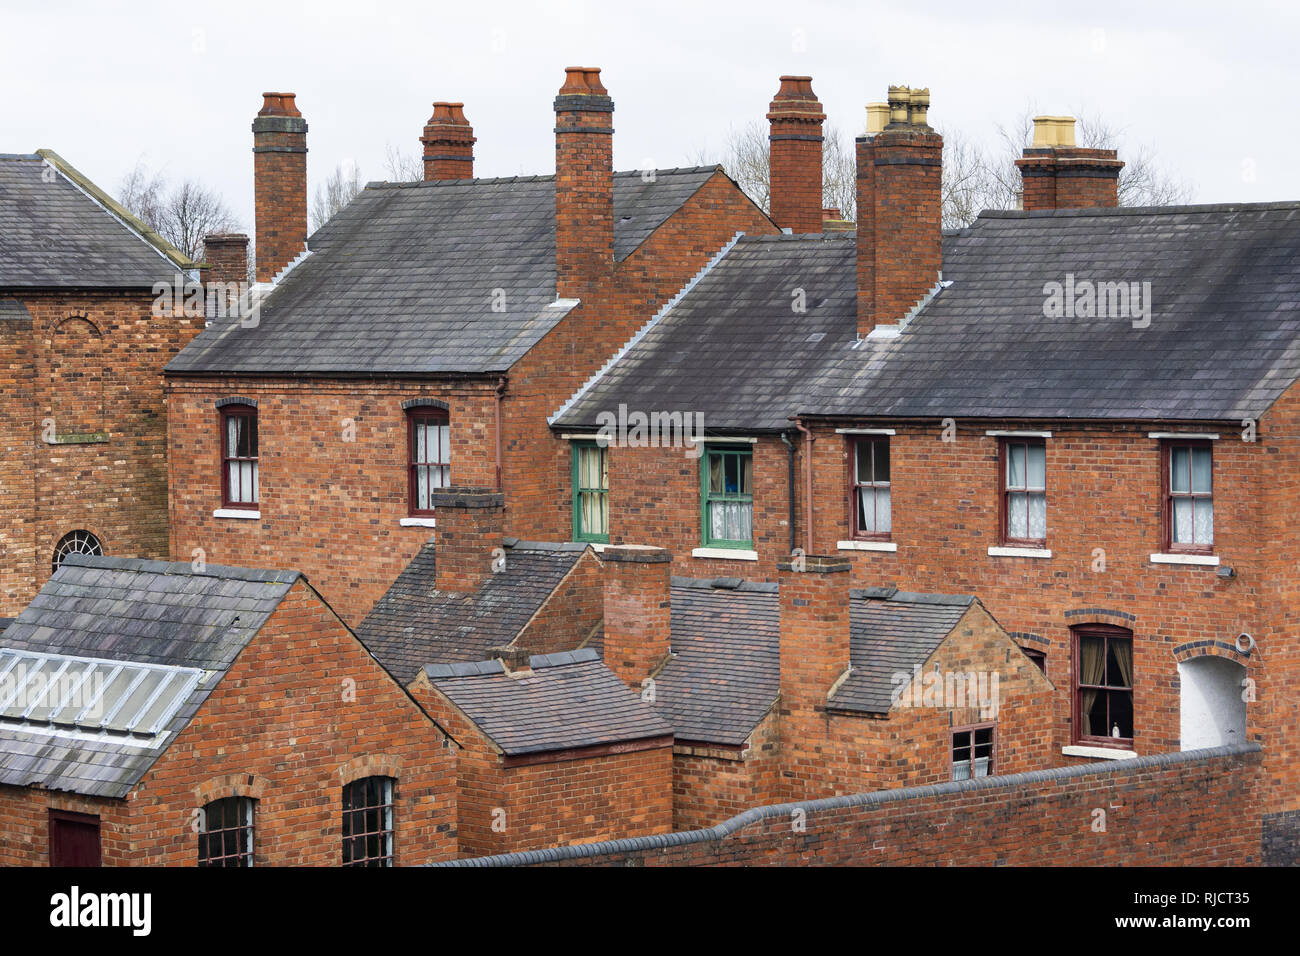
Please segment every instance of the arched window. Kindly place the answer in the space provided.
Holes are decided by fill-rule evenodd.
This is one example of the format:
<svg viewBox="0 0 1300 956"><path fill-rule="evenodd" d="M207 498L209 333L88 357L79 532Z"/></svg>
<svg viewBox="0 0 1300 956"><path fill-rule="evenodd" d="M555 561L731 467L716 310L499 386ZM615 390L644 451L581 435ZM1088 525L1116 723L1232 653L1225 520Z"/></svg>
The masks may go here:
<svg viewBox="0 0 1300 956"><path fill-rule="evenodd" d="M63 536L56 545L53 553L52 564L52 572L57 571L65 558L71 554L103 555L103 550L100 542L90 531L80 530L75 530Z"/></svg>
<svg viewBox="0 0 1300 956"><path fill-rule="evenodd" d="M416 406L407 408L408 427L409 515L414 516L434 515L432 496L435 491L450 484L449 418L446 409L428 406Z"/></svg>
<svg viewBox="0 0 1300 956"><path fill-rule="evenodd" d="M198 867L249 867L253 866L254 842L254 799L246 797L228 797L212 801L204 806L198 843Z"/></svg>
<svg viewBox="0 0 1300 956"><path fill-rule="evenodd" d="M344 866L390 867L394 865L393 777L372 776L359 779L346 785L342 794L343 809L342 832L343 839L342 862Z"/></svg>

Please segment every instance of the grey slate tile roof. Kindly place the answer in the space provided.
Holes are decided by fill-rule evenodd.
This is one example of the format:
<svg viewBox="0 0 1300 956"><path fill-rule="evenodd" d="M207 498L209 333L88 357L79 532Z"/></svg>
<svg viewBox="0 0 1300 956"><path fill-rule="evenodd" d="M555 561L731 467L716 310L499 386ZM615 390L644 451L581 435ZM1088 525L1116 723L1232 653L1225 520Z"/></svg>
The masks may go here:
<svg viewBox="0 0 1300 956"><path fill-rule="evenodd" d="M675 656L655 679L655 706L680 740L740 747L775 701L779 692L779 604L776 584L743 584L734 588L714 588L714 581L673 577L671 593L671 650Z"/></svg>
<svg viewBox="0 0 1300 956"><path fill-rule="evenodd" d="M1237 421L1260 416L1300 374L1300 203L984 214L969 231L944 246L944 279L952 281L897 338L860 355L842 355L822 373L804 401L804 411L903 417L989 417ZM1096 282L1149 282L1152 306L1149 328L1136 328L1124 318L1044 318L1044 283L1066 281L1067 274Z"/></svg>
<svg viewBox="0 0 1300 956"><path fill-rule="evenodd" d="M199 668L206 673L165 729L157 748L128 746L110 739L100 741L43 736L0 722L0 783L18 786L38 786L96 796L121 797L129 792L193 716L239 654L274 611L299 576L296 572L251 570L210 565L199 575L187 564L71 554L21 614L0 635L0 648Z"/></svg>
<svg viewBox="0 0 1300 956"><path fill-rule="evenodd" d="M370 185L308 241L312 253L286 274L262 305L257 327L242 328L238 320L214 321L167 365L170 374L230 371L254 373L479 373L507 370L562 318L567 309L551 307L556 298L554 176ZM715 173L717 166L657 171L650 183L638 171L614 174L615 255L626 257ZM493 311L494 289L504 291L504 311Z"/></svg>
<svg viewBox="0 0 1300 956"><path fill-rule="evenodd" d="M796 411L804 386L835 350L843 351L856 340L856 239L840 237L744 237L609 371L553 424L568 427L596 427L601 411L616 412L621 402L630 410L702 412L706 432L731 429L780 430L790 427L787 418ZM795 312L797 290L801 290L806 312Z"/></svg>
<svg viewBox="0 0 1300 956"><path fill-rule="evenodd" d="M895 683L892 676L897 673L911 674L916 666L922 665L952 631L974 601L971 596L920 594L884 589L881 593L889 596L868 597L869 592L857 591L851 593L850 614L850 640L852 671L829 701L829 706L840 710L884 715L890 710Z"/></svg>
<svg viewBox="0 0 1300 956"><path fill-rule="evenodd" d="M31 315L24 304L16 300L0 298L0 322L19 323L30 325L33 320Z"/></svg>
<svg viewBox="0 0 1300 956"><path fill-rule="evenodd" d="M531 671L507 675L499 661L427 667L426 672L434 686L472 720L507 755L512 756L670 736L673 729L601 662L595 650L589 649L566 653L534 656L530 661Z"/></svg>
<svg viewBox="0 0 1300 956"><path fill-rule="evenodd" d="M672 578L671 645L674 657L656 679L656 709L673 727L678 740L741 747L780 694L779 590L777 584ZM972 597L898 592L893 587L850 591L850 659L854 670L830 701L837 710L885 715L891 705L892 675L923 663L947 636L973 601Z"/></svg>
<svg viewBox="0 0 1300 956"><path fill-rule="evenodd" d="M171 282L179 270L152 245L71 180L57 165L48 165L42 156L34 154L0 154L0 289L76 288L97 289L151 288L155 282Z"/></svg>
<svg viewBox="0 0 1300 956"><path fill-rule="evenodd" d="M433 539L426 543L356 629L357 636L401 684L408 685L424 665L484 661L492 647L510 644L586 551L587 545L507 541L505 570L491 575L475 594L442 593L436 589L436 549Z"/></svg>
<svg viewBox="0 0 1300 956"><path fill-rule="evenodd" d="M1300 202L1047 212L985 212L972 227L944 239L944 287L895 338L856 343L854 236L744 239L554 425L567 428L596 426L598 412L626 403L630 409L701 411L707 427L760 431L784 428L791 414L891 418L985 418L1231 421L1259 417L1300 374ZM1070 275L1095 282L1151 282L1150 327L1135 329L1129 319L1044 318L1045 284ZM794 287L806 291L808 312L797 316L790 307Z"/></svg>

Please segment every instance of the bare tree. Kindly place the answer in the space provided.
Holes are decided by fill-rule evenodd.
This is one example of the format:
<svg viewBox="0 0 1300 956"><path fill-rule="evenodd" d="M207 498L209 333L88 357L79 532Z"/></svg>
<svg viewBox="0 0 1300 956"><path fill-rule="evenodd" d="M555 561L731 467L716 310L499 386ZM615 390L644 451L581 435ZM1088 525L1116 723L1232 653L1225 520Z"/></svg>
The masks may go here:
<svg viewBox="0 0 1300 956"><path fill-rule="evenodd" d="M212 233L236 231L241 227L219 194L193 179L186 179L173 186L160 174L152 173L142 160L124 177L119 190L119 202L189 258L196 260L203 258L203 236Z"/></svg>
<svg viewBox="0 0 1300 956"><path fill-rule="evenodd" d="M346 162L338 165L325 183L318 186L311 206L310 215L311 231L314 232L320 228L349 203L364 187L358 167L354 163Z"/></svg>
<svg viewBox="0 0 1300 956"><path fill-rule="evenodd" d="M719 155L706 149L697 149L690 159L697 164L720 163L728 174L754 202L766 211L770 209L769 131L765 124L756 120L737 128L731 128ZM854 219L856 214L856 163L852 139L842 135L833 124L826 123L823 132L823 206L838 208L845 219Z"/></svg>
<svg viewBox="0 0 1300 956"><path fill-rule="evenodd" d="M386 147L384 170L390 181L395 182L408 182L424 180L424 169L422 159L409 153L401 148L389 143Z"/></svg>

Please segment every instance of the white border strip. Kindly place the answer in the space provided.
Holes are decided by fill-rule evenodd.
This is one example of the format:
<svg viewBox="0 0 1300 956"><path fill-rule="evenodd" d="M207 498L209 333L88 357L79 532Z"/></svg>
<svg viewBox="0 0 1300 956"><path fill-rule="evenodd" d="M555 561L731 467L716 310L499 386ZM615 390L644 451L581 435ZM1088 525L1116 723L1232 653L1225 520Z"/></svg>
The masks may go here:
<svg viewBox="0 0 1300 956"><path fill-rule="evenodd" d="M988 556L1001 557L1016 557L1042 559L1051 559L1052 551L1048 549L1041 549L1018 547L991 546L987 550Z"/></svg>
<svg viewBox="0 0 1300 956"><path fill-rule="evenodd" d="M898 548L895 542L860 540L842 540L837 542L837 550L884 552L897 552Z"/></svg>
<svg viewBox="0 0 1300 956"><path fill-rule="evenodd" d="M1155 564L1189 565L1198 566L1219 566L1220 558L1215 555L1204 555L1165 553L1153 553L1148 556L1150 561Z"/></svg>
<svg viewBox="0 0 1300 956"><path fill-rule="evenodd" d="M839 428L835 429L835 434L856 435L876 435L893 436L896 434L896 430L892 428Z"/></svg>
<svg viewBox="0 0 1300 956"><path fill-rule="evenodd" d="M1148 437L1154 439L1175 439L1198 440L1218 440L1221 436L1217 433L1203 433L1155 432L1149 432Z"/></svg>
<svg viewBox="0 0 1300 956"><path fill-rule="evenodd" d="M1051 438L1053 433L1049 431L1017 430L989 430L984 433L990 437L1015 437L1038 438Z"/></svg>

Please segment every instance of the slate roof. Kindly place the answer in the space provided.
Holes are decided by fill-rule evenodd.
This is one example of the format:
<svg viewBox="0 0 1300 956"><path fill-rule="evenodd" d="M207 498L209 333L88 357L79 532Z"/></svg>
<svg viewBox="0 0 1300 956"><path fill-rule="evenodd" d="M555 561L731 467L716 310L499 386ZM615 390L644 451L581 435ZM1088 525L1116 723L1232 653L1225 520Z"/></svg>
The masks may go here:
<svg viewBox="0 0 1300 956"><path fill-rule="evenodd" d="M680 740L735 746L741 746L775 701L779 692L779 609L777 585L722 581L725 587L715 587L715 581L673 577L671 593L671 649L674 656L655 679L655 706Z"/></svg>
<svg viewBox="0 0 1300 956"><path fill-rule="evenodd" d="M26 609L0 635L0 648L141 663L173 665L203 669L203 677L166 728L157 747L130 746L108 737L92 740L43 735L0 721L0 783L16 786L38 786L96 796L125 797L187 723L300 576L295 572L253 570L210 565L199 574L189 564L70 554Z"/></svg>
<svg viewBox="0 0 1300 956"><path fill-rule="evenodd" d="M0 322L20 323L30 325L33 320L30 313L24 304L16 300L0 298Z"/></svg>
<svg viewBox="0 0 1300 956"><path fill-rule="evenodd" d="M743 238L583 396L559 416L554 424L570 428L597 427L601 411L616 412L621 402L630 410L703 412L706 432L731 429L786 430L808 379L819 371L833 350L844 351L857 339L855 237L780 236ZM795 312L797 290L801 290L805 312Z"/></svg>
<svg viewBox="0 0 1300 956"><path fill-rule="evenodd" d="M257 327L242 328L238 320L213 321L166 368L170 374L223 372L340 374L359 373L481 373L509 370L568 310L551 305L556 301L554 176L409 183L372 183L308 241L312 253L286 273L262 305ZM624 259L720 168L657 170L651 182L638 171L614 174L615 255ZM504 311L493 311L495 289L504 291Z"/></svg>
<svg viewBox="0 0 1300 956"><path fill-rule="evenodd" d="M594 649L531 657L531 671L507 675L500 661L429 666L424 669L432 684L466 714L506 755L515 756L668 736L673 729L601 662Z"/></svg>
<svg viewBox="0 0 1300 956"><path fill-rule="evenodd" d="M777 584L741 582L731 579L672 578L671 641L673 658L656 678L656 709L673 727L678 740L741 747L780 695L779 589ZM849 712L887 714L892 702L893 674L924 663L951 631L975 599L969 596L900 592L891 587L850 591L850 658L853 670L831 700L835 709Z"/></svg>
<svg viewBox="0 0 1300 956"><path fill-rule="evenodd" d="M143 236L144 227L119 208L110 212L112 201L53 154L0 154L0 289L50 289L69 288L98 289L151 288L155 282L172 282L179 269L156 244ZM175 253L174 249L154 237L160 244Z"/></svg>
<svg viewBox="0 0 1300 956"><path fill-rule="evenodd" d="M506 540L506 569L491 575L474 595L436 591L436 551L433 539L426 543L356 629L357 636L403 686L408 685L424 665L484 661L493 647L509 645L587 550L587 545L572 543L555 544Z"/></svg>
<svg viewBox="0 0 1300 956"><path fill-rule="evenodd" d="M850 652L852 671L828 702L837 710L885 715L893 704L894 673L913 673L914 667L922 665L952 631L974 601L972 596L909 593L888 588L850 592Z"/></svg>
<svg viewBox="0 0 1300 956"><path fill-rule="evenodd" d="M984 212L971 228L944 237L943 288L907 323L899 337L856 343L856 284L852 236L743 239L635 346L552 424L567 428L596 426L598 412L626 403L629 409L700 411L707 429L763 431L788 427L787 417L796 414L869 418L979 418L1231 421L1259 417L1300 374L1300 202L1031 212ZM1067 274L1081 282L1150 282L1151 324L1137 329L1129 318L1044 318L1045 283L1066 281ZM792 312L792 294L805 289L808 313Z"/></svg>

